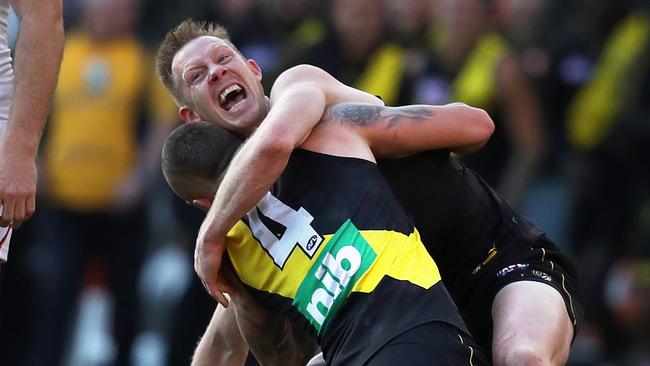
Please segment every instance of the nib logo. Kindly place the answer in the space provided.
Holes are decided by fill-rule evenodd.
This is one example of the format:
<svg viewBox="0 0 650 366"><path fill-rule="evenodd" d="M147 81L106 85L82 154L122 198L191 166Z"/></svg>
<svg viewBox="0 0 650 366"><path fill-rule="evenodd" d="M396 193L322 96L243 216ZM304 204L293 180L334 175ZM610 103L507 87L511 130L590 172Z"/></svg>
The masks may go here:
<svg viewBox="0 0 650 366"><path fill-rule="evenodd" d="M319 333L326 327L343 304L355 285L368 270L375 260L377 255L369 244L350 220L347 220L332 237L324 250L319 256L298 289L293 305L303 314Z"/></svg>

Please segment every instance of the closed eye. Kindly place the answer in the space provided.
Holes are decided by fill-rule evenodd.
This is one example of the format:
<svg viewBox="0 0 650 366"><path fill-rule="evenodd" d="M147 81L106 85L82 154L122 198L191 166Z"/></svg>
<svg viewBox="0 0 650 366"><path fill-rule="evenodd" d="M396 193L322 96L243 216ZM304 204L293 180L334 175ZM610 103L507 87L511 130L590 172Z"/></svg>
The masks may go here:
<svg viewBox="0 0 650 366"><path fill-rule="evenodd" d="M204 74L204 72L196 72L190 75L190 82L193 84L201 78Z"/></svg>

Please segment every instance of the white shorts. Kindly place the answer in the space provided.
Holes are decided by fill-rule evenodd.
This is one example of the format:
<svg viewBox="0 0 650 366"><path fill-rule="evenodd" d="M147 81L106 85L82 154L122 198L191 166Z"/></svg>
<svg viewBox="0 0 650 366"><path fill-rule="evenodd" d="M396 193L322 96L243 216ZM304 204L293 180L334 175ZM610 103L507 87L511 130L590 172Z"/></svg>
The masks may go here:
<svg viewBox="0 0 650 366"><path fill-rule="evenodd" d="M0 263L4 263L7 261L9 248L9 244L12 232L11 227L0 227ZM2 214L3 210L2 204L0 207L0 215Z"/></svg>

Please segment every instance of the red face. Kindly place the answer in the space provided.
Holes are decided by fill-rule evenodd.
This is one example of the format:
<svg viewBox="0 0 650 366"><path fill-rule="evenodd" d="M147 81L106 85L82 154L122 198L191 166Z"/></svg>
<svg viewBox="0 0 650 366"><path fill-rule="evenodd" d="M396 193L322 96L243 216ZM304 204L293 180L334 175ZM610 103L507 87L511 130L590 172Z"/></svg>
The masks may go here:
<svg viewBox="0 0 650 366"><path fill-rule="evenodd" d="M262 121L268 112L268 103L261 83L262 75L260 68L253 60L246 60L226 42L216 37L204 36L192 40L179 50L172 61L172 72L174 80L184 97L185 105L181 107L181 117L186 121L199 119L215 123L242 137L248 137Z"/></svg>

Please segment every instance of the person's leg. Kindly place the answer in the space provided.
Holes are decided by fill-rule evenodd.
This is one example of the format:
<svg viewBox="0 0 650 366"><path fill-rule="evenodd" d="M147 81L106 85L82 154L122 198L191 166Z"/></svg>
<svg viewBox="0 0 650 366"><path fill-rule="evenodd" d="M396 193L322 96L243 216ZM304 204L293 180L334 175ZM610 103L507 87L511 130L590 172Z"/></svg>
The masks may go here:
<svg viewBox="0 0 650 366"><path fill-rule="evenodd" d="M493 334L493 360L495 365L564 365L568 359L570 343L573 337L574 328L566 308L563 298L556 289L543 283L532 281L519 281L507 285L497 293L492 306L492 315L494 327Z"/></svg>

